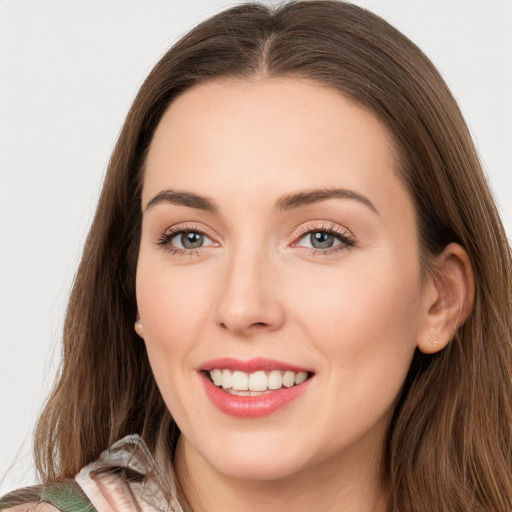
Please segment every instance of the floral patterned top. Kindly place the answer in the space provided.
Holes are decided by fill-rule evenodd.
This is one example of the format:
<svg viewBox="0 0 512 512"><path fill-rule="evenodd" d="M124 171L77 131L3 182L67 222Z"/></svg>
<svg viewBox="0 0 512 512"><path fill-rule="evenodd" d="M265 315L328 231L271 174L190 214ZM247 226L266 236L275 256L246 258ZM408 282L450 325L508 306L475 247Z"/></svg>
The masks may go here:
<svg viewBox="0 0 512 512"><path fill-rule="evenodd" d="M0 511L19 505L46 503L51 506L41 509L65 512L191 512L180 493L174 473L170 475L170 480L166 480L141 437L137 435L130 435L118 441L100 455L98 460L86 466L76 475L75 479L44 486L35 486L13 491L0 499Z"/></svg>

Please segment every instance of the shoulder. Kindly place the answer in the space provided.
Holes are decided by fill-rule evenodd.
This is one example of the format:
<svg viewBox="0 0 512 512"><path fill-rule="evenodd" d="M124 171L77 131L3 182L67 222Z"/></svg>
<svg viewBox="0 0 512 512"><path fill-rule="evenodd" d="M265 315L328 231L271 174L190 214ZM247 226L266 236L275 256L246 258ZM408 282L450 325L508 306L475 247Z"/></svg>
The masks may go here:
<svg viewBox="0 0 512 512"><path fill-rule="evenodd" d="M42 486L31 486L13 491L6 495L0 498L0 511L3 512L43 512L47 510L52 512L56 512L50 508L46 508L46 503L40 503L40 495L41 497ZM53 507L50 504L49 507Z"/></svg>
<svg viewBox="0 0 512 512"><path fill-rule="evenodd" d="M70 480L44 486L39 485L20 489L13 491L0 499L0 512L92 512L95 510L77 484L73 480Z"/></svg>

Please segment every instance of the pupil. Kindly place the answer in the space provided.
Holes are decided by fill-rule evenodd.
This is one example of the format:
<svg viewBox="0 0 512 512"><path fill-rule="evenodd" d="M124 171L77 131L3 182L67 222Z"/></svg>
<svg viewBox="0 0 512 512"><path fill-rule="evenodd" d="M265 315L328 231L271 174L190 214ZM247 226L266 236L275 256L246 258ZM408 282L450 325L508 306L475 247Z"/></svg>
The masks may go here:
<svg viewBox="0 0 512 512"><path fill-rule="evenodd" d="M329 248L333 246L334 238L332 234L324 232L315 232L310 235L311 245L315 248L321 249L325 248Z"/></svg>
<svg viewBox="0 0 512 512"><path fill-rule="evenodd" d="M184 248L191 249L199 247L203 244L204 236L199 233L190 232L188 233L183 233L181 237L181 242Z"/></svg>

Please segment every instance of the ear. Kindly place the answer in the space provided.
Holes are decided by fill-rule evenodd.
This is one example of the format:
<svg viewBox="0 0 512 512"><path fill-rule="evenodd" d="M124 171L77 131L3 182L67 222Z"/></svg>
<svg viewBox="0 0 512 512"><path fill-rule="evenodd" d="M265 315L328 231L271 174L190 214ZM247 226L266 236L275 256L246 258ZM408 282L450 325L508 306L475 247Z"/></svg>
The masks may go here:
<svg viewBox="0 0 512 512"><path fill-rule="evenodd" d="M445 348L454 336L458 327L462 325L472 310L474 299L474 276L472 266L468 254L459 244L453 243L447 245L441 254L436 258L425 288L424 308L425 314L423 325L420 331L417 346L420 351L427 354L432 354Z"/></svg>

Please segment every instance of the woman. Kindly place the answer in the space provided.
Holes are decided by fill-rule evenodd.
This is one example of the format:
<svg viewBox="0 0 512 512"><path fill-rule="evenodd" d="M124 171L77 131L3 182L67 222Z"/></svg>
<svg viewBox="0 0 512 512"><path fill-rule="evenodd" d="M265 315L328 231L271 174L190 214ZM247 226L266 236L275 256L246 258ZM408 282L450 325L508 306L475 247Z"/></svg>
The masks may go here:
<svg viewBox="0 0 512 512"><path fill-rule="evenodd" d="M510 249L466 126L448 88L425 56L407 39L381 19L357 7L334 1L303 1L272 9L258 5L237 6L199 25L168 52L150 74L134 102L114 152L71 297L65 327L63 372L41 417L36 434L36 461L45 485L14 492L1 502L5 510L24 510L40 502L40 510L210 510L505 511L512 507Z"/></svg>

